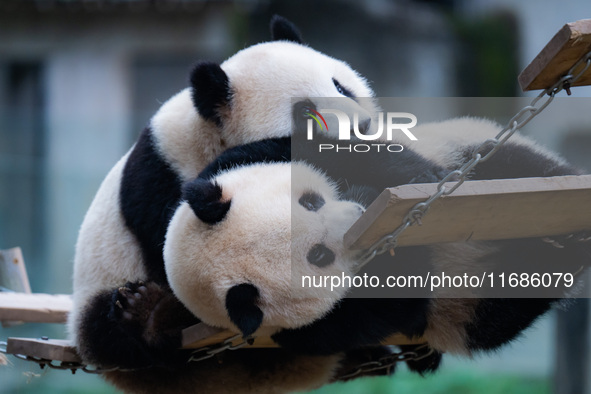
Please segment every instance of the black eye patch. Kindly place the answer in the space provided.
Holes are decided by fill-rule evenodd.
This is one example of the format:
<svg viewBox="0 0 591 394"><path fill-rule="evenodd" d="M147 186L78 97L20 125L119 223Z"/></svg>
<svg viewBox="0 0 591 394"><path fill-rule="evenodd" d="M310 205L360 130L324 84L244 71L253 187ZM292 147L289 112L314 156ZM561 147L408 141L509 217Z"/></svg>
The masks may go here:
<svg viewBox="0 0 591 394"><path fill-rule="evenodd" d="M332 78L333 83L339 93L339 94L343 95L347 97L353 98L354 96L352 92L348 89L341 85L339 81L334 78Z"/></svg>
<svg viewBox="0 0 591 394"><path fill-rule="evenodd" d="M315 244L310 250L307 255L307 259L309 263L317 266L321 268L325 267L329 265L335 261L335 254L323 244Z"/></svg>
<svg viewBox="0 0 591 394"><path fill-rule="evenodd" d="M309 211L316 212L326 203L322 196L316 193L312 192L307 192L302 195L298 201L300 205Z"/></svg>

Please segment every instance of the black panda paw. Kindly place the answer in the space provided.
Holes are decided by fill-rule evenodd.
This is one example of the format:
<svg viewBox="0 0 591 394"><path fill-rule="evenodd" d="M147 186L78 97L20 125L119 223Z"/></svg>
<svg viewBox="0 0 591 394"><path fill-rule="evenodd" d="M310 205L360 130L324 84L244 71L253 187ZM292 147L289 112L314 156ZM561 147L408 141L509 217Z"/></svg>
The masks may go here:
<svg viewBox="0 0 591 394"><path fill-rule="evenodd" d="M140 281L138 282L129 282L124 286L114 290L112 294L112 314L123 324L132 327L142 333L146 341L151 342L154 334L155 318L161 303L167 296L166 291L157 284L152 282L146 283Z"/></svg>
<svg viewBox="0 0 591 394"><path fill-rule="evenodd" d="M413 178L408 182L409 184L430 183L437 183L444 179L451 171L447 169L436 167L437 168L432 168ZM453 176L447 181L455 181L458 179L457 176Z"/></svg>
<svg viewBox="0 0 591 394"><path fill-rule="evenodd" d="M113 291L113 309L122 324L139 334L149 346L164 349L178 348L181 344L181 330L200 321L191 314L169 289L165 288L154 282L129 282L124 286Z"/></svg>

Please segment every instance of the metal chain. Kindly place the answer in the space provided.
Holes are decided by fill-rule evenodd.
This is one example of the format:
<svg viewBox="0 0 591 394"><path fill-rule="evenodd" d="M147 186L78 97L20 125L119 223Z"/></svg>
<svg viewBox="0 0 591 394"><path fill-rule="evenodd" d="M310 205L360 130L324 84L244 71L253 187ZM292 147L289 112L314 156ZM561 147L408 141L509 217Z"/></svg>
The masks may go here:
<svg viewBox="0 0 591 394"><path fill-rule="evenodd" d="M357 366L356 369L343 375L338 376L337 379L341 380L345 379L349 379L361 374L364 374L380 370L392 368L396 363L410 361L418 361L430 356L435 352L428 344L423 344L410 351L403 351L389 354L380 358L379 359L363 363Z"/></svg>
<svg viewBox="0 0 591 394"><path fill-rule="evenodd" d="M186 363L195 362L205 360L211 358L224 351L229 350L236 350L253 343L254 339L252 338L248 338L235 345L231 343L242 336L238 334L225 340L221 343L215 346L208 346L199 348L193 351Z"/></svg>
<svg viewBox="0 0 591 394"><path fill-rule="evenodd" d="M384 236L367 249L360 259L360 264L356 267L360 269L378 255L382 254L389 250L393 250L397 245L397 239L407 228L415 224L421 224L421 220L427 212L434 201L455 191L459 186L465 182L469 174L477 164L490 159L514 133L522 128L547 107L551 103L558 92L565 90L569 96L571 85L581 77L591 65L591 52L588 52L562 77L551 87L543 91L532 100L530 104L524 107L513 116L502 130L494 138L486 140L474 150L471 158L458 169L452 171L439 182L435 193L425 200L412 207L402 220L402 224L391 233ZM446 185L447 182L456 182L450 186ZM488 149L490 149L485 155L484 152Z"/></svg>
<svg viewBox="0 0 591 394"><path fill-rule="evenodd" d="M12 354L16 358L21 360L33 362L37 364L43 369L46 367L58 370L70 370L73 374L79 370L91 374L99 374L116 371L123 372L127 372L143 370L151 367L148 366L137 368L107 367L108 368L94 367L78 362L67 362L52 360L19 354ZM248 338L234 345L233 342L241 336L238 334L225 340L218 344L199 348L192 351L186 363L200 361L211 358L218 354L227 350L236 350L253 343L254 339ZM0 340L0 353L5 354L10 354L7 351L7 342Z"/></svg>

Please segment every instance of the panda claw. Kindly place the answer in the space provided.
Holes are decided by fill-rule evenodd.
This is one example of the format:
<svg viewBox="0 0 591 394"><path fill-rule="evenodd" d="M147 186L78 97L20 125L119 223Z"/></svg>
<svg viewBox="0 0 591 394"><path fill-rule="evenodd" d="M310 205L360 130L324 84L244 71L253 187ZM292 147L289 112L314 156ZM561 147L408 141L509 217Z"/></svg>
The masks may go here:
<svg viewBox="0 0 591 394"><path fill-rule="evenodd" d="M132 292L130 291L132 290L126 287L119 287L119 289L118 290L121 295L126 296L128 292Z"/></svg>
<svg viewBox="0 0 591 394"><path fill-rule="evenodd" d="M123 307L120 301L118 299L115 303L117 307L120 307L118 308L123 309Z"/></svg>

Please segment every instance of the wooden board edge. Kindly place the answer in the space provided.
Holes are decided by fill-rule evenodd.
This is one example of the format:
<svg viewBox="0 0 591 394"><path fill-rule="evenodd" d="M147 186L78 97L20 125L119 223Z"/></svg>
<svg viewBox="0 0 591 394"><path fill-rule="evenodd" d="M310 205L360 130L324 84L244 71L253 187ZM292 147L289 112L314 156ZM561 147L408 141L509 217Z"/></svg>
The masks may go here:
<svg viewBox="0 0 591 394"><path fill-rule="evenodd" d="M35 338L28 338L10 337L7 341L7 353L12 354L23 355L37 358L67 362L80 362L81 360L74 346L67 340L62 340Z"/></svg>
<svg viewBox="0 0 591 394"><path fill-rule="evenodd" d="M482 198L489 196L512 194L551 192L555 190L562 192L579 190L584 191L591 188L591 175L567 175L569 176L523 178L467 181L451 195L444 197L438 201L439 205L446 200L461 198L472 196ZM400 220L414 204L423 201L436 191L437 184L418 184L404 185L387 189L379 196L384 198L377 203L375 209L371 205L358 221L352 225L345 235L344 240L345 246L351 249L364 249L378 240L377 236L373 236L368 240L368 235L371 231L371 225L379 220L385 212L397 203L401 205ZM393 223L390 232L397 228ZM384 200L390 195L390 203Z"/></svg>
<svg viewBox="0 0 591 394"><path fill-rule="evenodd" d="M345 248L354 250L356 241L360 238L360 234L364 234L371 226L378 217L393 204L393 200L397 197L393 193L394 189L390 188L382 191L378 197L374 200L362 215L345 234L343 239ZM425 194L425 198L429 197Z"/></svg>
<svg viewBox="0 0 591 394"><path fill-rule="evenodd" d="M517 77L520 88L524 91L546 89L551 86L543 86L536 82L538 77L543 74L560 52L565 48L567 44L576 45L582 35L591 35L591 19L584 19L565 24L552 38L537 55L523 70ZM568 68L558 72L556 77L557 81L560 76L568 71ZM581 57L591 49L591 45L582 50ZM572 63L568 67L573 66L578 59L574 59ZM572 86L578 86L577 83Z"/></svg>
<svg viewBox="0 0 591 394"><path fill-rule="evenodd" d="M0 288L4 287L10 291L19 292L30 294L31 290L30 284L22 251L20 247L15 247L4 250L0 250L0 260L4 261L5 264L10 264L10 266L2 268L0 266L0 273L5 268L9 272L4 272L11 277L11 274L17 277L17 281L18 285L12 288L4 281L9 281L9 277L3 279L0 275Z"/></svg>
<svg viewBox="0 0 591 394"><path fill-rule="evenodd" d="M571 35L571 26L567 23L558 31L518 76L518 83L523 91L534 90L529 86L548 64L560 51L568 41Z"/></svg>
<svg viewBox="0 0 591 394"><path fill-rule="evenodd" d="M72 306L71 296L63 294L24 293L8 292L0 292L0 321L19 321L33 323L65 323L69 312Z"/></svg>
<svg viewBox="0 0 591 394"><path fill-rule="evenodd" d="M183 330L182 349L195 349L210 346L217 345L237 334L229 330L222 329L209 326L203 323L198 324L188 327ZM399 333L388 336L382 343L384 345L402 345L421 344L427 342L421 338L409 338ZM272 340L270 336L261 336L255 338L252 344L245 346L244 349L253 348L278 348L279 346ZM243 338L239 337L231 342L235 344L242 342Z"/></svg>

